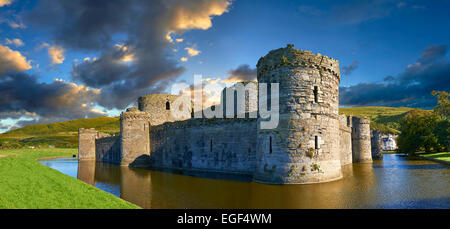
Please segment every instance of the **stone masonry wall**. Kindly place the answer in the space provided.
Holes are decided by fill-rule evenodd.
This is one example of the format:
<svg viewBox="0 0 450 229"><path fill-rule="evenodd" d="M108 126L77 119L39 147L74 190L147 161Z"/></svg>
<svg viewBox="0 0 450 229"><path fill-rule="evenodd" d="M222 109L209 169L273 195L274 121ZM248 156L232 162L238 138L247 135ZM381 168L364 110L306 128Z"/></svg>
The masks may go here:
<svg viewBox="0 0 450 229"><path fill-rule="evenodd" d="M111 137L107 137L96 139L95 143L96 147L96 161L103 162L105 162L115 164L120 164L121 162L121 153L120 140L120 136L109 136Z"/></svg>
<svg viewBox="0 0 450 229"><path fill-rule="evenodd" d="M139 111L135 108L131 108L121 114L120 120L121 134L120 144L121 150L121 160L120 164L126 166L131 165L135 167L139 167L149 163L147 161L150 155L150 139L149 132L150 126L148 113Z"/></svg>
<svg viewBox="0 0 450 229"><path fill-rule="evenodd" d="M166 122L171 122L175 121L184 120L185 119L177 119L173 117L171 110L176 109L183 111L183 109L179 107L178 108L174 106L174 101L179 98L179 96L167 94L153 94L149 95L143 96L138 99L138 107L140 111L143 111L148 113L150 117L149 119L152 126L158 125L162 124ZM190 119L192 110L186 110L184 116Z"/></svg>
<svg viewBox="0 0 450 229"><path fill-rule="evenodd" d="M192 120L180 121L151 127L150 133L151 141L151 167L158 168L179 169L191 171L209 171L236 174L252 175L254 170L255 164L256 136L256 119L190 119Z"/></svg>
<svg viewBox="0 0 450 229"><path fill-rule="evenodd" d="M353 163L352 162L352 153L351 132L351 126L350 119L344 115L340 115L339 117L340 125L339 133L340 141L340 155L341 165L345 165Z"/></svg>
<svg viewBox="0 0 450 229"><path fill-rule="evenodd" d="M371 130L371 147L372 159L379 159L383 158L382 149L382 133L379 131L375 130Z"/></svg>
<svg viewBox="0 0 450 229"><path fill-rule="evenodd" d="M370 127L370 120L365 117L357 118L359 117L352 117L352 146L353 162L361 162L363 163L368 162L372 162L371 144Z"/></svg>
<svg viewBox="0 0 450 229"><path fill-rule="evenodd" d="M330 181L342 178L339 145L339 131L338 106L340 73L338 61L319 54L315 55L308 51L296 50L292 44L287 47L271 51L259 60L257 67L258 83L279 83L280 122L276 129L263 130L258 128L256 167L254 178L257 181L269 183L313 183Z"/></svg>
<svg viewBox="0 0 450 229"><path fill-rule="evenodd" d="M80 160L95 160L95 140L97 137L97 132L95 129L91 128L92 129L86 129L82 128L80 129L79 130L79 143L78 152L79 152L78 156Z"/></svg>

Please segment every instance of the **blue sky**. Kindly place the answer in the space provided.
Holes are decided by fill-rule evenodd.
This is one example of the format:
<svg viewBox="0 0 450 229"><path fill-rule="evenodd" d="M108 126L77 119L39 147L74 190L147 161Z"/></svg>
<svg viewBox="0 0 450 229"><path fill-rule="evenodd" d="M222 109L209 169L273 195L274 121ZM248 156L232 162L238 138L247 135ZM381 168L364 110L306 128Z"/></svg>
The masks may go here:
<svg viewBox="0 0 450 229"><path fill-rule="evenodd" d="M0 100L0 131L33 123L40 123L95 116L101 114L114 115L133 103L139 94L169 92L171 83L183 81L192 84L193 74L201 74L205 77L226 79L233 76L251 78L257 61L270 50L294 44L296 48L321 53L339 60L341 69L341 106L369 106L373 105L431 107L434 101L429 97L430 90L449 90L449 65L447 49L450 39L450 0L424 1L417 0L331 1L262 1L244 0L228 1L224 0L164 1L158 0L141 2L116 0L112 1L58 1L0 0L0 46L8 48L3 50L5 56L18 52L25 59L13 60L21 63L0 64L0 89L7 99ZM413 88L417 84L422 84L420 92L412 94ZM399 95L392 99L383 99L390 96L399 87ZM116 61L127 56L133 56L132 61ZM28 88L20 87L21 82L29 82ZM195 52L190 56L185 48L192 48ZM143 9L139 11L129 6L134 4ZM244 68L249 70L239 75L239 70ZM22 94L30 93L34 96L20 96L20 89ZM165 39L169 31L172 41ZM16 43L13 39L19 39L23 44ZM393 80L386 80L386 76L392 76Z"/></svg>

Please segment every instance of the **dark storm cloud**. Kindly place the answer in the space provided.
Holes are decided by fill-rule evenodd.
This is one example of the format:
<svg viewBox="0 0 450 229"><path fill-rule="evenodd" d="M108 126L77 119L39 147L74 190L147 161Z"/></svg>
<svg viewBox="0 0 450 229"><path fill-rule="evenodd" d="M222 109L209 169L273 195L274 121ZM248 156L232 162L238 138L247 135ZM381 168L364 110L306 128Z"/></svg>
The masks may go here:
<svg viewBox="0 0 450 229"><path fill-rule="evenodd" d="M450 61L444 57L446 54L446 49L443 49L444 46L430 46L423 51L421 56L416 63L410 65L400 74L394 77L390 76L385 78L384 82L374 83L362 83L352 86L340 88L340 101L341 105L358 106L372 105L403 106L429 108L435 106L436 102L435 98L429 93L434 90L441 90L450 91Z"/></svg>
<svg viewBox="0 0 450 229"><path fill-rule="evenodd" d="M427 64L445 56L447 52L447 46L445 45L434 45L427 47L422 53L422 57L417 61L420 62L422 64Z"/></svg>
<svg viewBox="0 0 450 229"><path fill-rule="evenodd" d="M353 61L350 65L342 67L341 70L343 75L350 75L354 70L358 68L359 64L359 62L355 60L356 61Z"/></svg>
<svg viewBox="0 0 450 229"><path fill-rule="evenodd" d="M49 119L66 120L79 118L99 116L101 114L92 109L91 101L95 100L98 95L98 90L94 90L68 82L57 80L51 83L41 83L34 77L24 73L7 73L0 76L0 91L2 92L0 98L0 118L11 118L15 119L26 116L32 118Z"/></svg>
<svg viewBox="0 0 450 229"><path fill-rule="evenodd" d="M211 17L220 15L227 11L230 2L223 0L194 0L188 1L166 0L153 0L149 1L133 0L99 0L57 1L43 0L39 5L29 16L30 22L50 31L56 44L72 50L93 51L102 53L94 60L89 60L74 64L72 71L73 80L91 87L101 88L98 104L108 108L124 108L145 93L154 93L163 91L168 84L160 81L173 82L184 70L172 56L172 49L171 36L193 29L207 29L211 27Z"/></svg>
<svg viewBox="0 0 450 229"><path fill-rule="evenodd" d="M236 69L232 69L228 71L228 74L232 75L227 79L224 81L252 81L256 80L257 76L257 72L256 68L252 68L247 64L246 64L238 66Z"/></svg>

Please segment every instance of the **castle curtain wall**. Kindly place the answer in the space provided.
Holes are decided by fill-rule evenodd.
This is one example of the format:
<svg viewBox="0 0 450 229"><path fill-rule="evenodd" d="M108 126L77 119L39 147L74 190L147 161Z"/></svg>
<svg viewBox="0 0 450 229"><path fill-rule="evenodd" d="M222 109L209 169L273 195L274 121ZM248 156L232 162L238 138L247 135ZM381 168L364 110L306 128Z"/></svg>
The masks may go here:
<svg viewBox="0 0 450 229"><path fill-rule="evenodd" d="M95 142L96 146L96 161L103 162L105 162L115 164L120 164L121 160L120 145L120 136L115 136L111 137L106 137L98 139L97 138Z"/></svg>
<svg viewBox="0 0 450 229"><path fill-rule="evenodd" d="M150 131L151 145L151 167L158 168L207 171L212 171L233 174L252 175L254 171L255 167L256 133L257 123L257 119L191 119L191 120L169 123L157 126L152 126Z"/></svg>

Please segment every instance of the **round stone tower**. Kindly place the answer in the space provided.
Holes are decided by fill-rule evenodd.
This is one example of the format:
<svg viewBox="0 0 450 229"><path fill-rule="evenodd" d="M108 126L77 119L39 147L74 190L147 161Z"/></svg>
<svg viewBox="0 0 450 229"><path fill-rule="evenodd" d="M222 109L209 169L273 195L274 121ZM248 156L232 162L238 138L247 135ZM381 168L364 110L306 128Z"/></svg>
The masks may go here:
<svg viewBox="0 0 450 229"><path fill-rule="evenodd" d="M259 60L257 66L257 73L258 83L279 83L279 125L274 129L260 129L261 120L258 122L256 164L254 179L258 182L280 184L301 184L325 182L342 178L339 149L339 123L338 106L340 74L338 61L320 54L315 55L308 51L296 50L293 45L271 51ZM268 102L273 94L268 88ZM258 97L259 102L267 102Z"/></svg>

